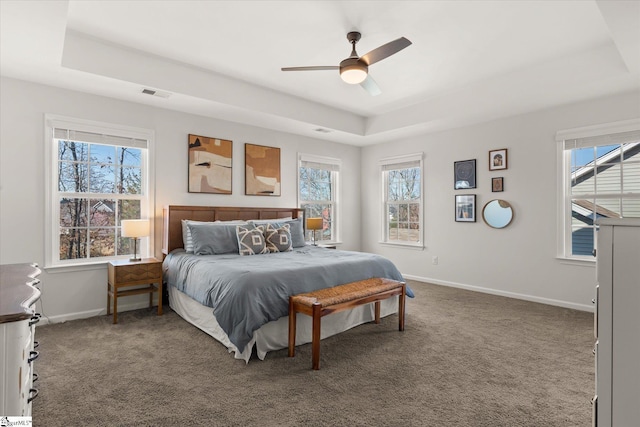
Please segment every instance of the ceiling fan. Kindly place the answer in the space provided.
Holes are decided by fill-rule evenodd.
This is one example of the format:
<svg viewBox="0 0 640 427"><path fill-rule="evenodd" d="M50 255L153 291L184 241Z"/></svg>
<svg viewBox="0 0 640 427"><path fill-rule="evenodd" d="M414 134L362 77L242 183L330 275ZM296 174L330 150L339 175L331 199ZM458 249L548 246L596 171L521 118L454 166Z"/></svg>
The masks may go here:
<svg viewBox="0 0 640 427"><path fill-rule="evenodd" d="M379 95L381 91L378 85L368 73L368 67L373 64L382 60L396 53L412 44L408 39L402 37L380 46L359 58L355 47L361 36L361 32L348 32L347 39L352 45L352 51L350 56L342 61L338 66L320 66L286 67L280 69L283 71L304 71L327 70L339 70L342 80L349 84L359 84L372 96Z"/></svg>

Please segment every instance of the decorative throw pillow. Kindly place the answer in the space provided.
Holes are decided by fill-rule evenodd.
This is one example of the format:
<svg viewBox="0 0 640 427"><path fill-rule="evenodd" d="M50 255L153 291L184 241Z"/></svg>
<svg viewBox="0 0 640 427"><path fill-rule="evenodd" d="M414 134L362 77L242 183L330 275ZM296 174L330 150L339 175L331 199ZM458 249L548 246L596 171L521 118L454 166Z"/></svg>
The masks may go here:
<svg viewBox="0 0 640 427"><path fill-rule="evenodd" d="M292 250L292 242L290 230L290 226L286 224L278 228L275 224L267 223L264 232L266 246L269 252L284 252Z"/></svg>
<svg viewBox="0 0 640 427"><path fill-rule="evenodd" d="M255 226L252 224L244 226L236 226L236 232L239 251L239 255L251 255L270 253L265 244L264 233L264 226Z"/></svg>
<svg viewBox="0 0 640 427"><path fill-rule="evenodd" d="M292 243L292 248L304 247L306 243L305 242L303 226L302 218L295 219L290 220L284 219L278 222L272 222L270 223L277 227L281 227L285 224L288 224L290 226L290 230ZM267 225L263 220L253 220L249 222L255 225Z"/></svg>

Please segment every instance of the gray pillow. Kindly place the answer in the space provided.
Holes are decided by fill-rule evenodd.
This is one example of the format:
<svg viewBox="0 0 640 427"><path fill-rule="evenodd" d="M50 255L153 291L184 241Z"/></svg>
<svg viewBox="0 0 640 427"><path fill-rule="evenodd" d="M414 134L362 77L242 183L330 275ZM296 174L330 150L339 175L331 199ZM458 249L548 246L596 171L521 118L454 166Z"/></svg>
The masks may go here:
<svg viewBox="0 0 640 427"><path fill-rule="evenodd" d="M277 223L269 222L273 225L279 228L286 224L290 225L290 230L292 243L292 247L296 248L299 247L304 247L306 243L305 242L302 218L298 218L291 220L287 220L280 222L275 222ZM258 225L267 225L264 223L259 220L249 222Z"/></svg>
<svg viewBox="0 0 640 427"><path fill-rule="evenodd" d="M240 225L236 227L237 244L238 244L240 255L253 255L269 253L269 249L267 249L263 232L264 232L264 226L254 226L252 223L245 226Z"/></svg>
<svg viewBox="0 0 640 427"><path fill-rule="evenodd" d="M268 223L264 230L265 241L267 249L271 252L284 252L292 250L292 243L289 223L285 224L281 227L275 227L273 223Z"/></svg>
<svg viewBox="0 0 640 427"><path fill-rule="evenodd" d="M185 220L181 220L182 227L183 243L183 247L186 252L193 253L194 249L193 248L193 240L189 229L187 224L200 224L208 222L199 221Z"/></svg>
<svg viewBox="0 0 640 427"><path fill-rule="evenodd" d="M213 223L188 223L187 225L190 231L193 242L193 250L195 255L210 255L232 253L238 253L239 249L236 234L236 230L237 224Z"/></svg>

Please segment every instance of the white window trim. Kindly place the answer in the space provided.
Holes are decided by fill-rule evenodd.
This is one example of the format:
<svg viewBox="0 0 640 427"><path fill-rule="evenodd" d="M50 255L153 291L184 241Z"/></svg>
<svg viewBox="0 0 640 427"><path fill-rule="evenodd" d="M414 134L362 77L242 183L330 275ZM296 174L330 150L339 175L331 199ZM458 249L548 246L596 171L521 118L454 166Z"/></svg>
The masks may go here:
<svg viewBox="0 0 640 427"><path fill-rule="evenodd" d="M309 162L336 166L339 171L332 171L332 196L334 208L333 217L333 230L334 240L321 241L321 244L342 244L340 231L341 227L341 205L340 201L341 197L340 172L342 168L342 159L303 153L298 153L298 159L296 172L297 182L296 194L297 202L297 206L300 207L302 203L312 201L304 201L300 199L300 169L302 162ZM306 223L304 228L306 231Z"/></svg>
<svg viewBox="0 0 640 427"><path fill-rule="evenodd" d="M53 246L57 240L53 238L53 232L59 228L59 207L53 197L54 189L53 185L58 181L55 175L57 168L57 157L53 151L53 128L64 128L96 133L147 140L146 173L147 204L141 204L141 217L150 219L150 228L149 244L147 248L142 248L141 257L155 256L154 220L155 192L155 181L154 140L155 134L153 130L76 118L46 113L44 117L44 140L45 216L44 257L46 269L63 269L70 271L95 268L99 264L105 264L112 259L125 259L130 256L103 257L83 261L76 260L60 261L54 261L54 254L60 249Z"/></svg>
<svg viewBox="0 0 640 427"><path fill-rule="evenodd" d="M379 243L380 244L389 246L425 250L424 231L424 169L423 152L389 157L379 160L381 198L380 217L382 220L380 226L381 231ZM388 185L386 174L383 173L385 166L406 163L419 162L420 172L420 189L419 242L403 242L387 241L386 197L386 193Z"/></svg>
<svg viewBox="0 0 640 427"><path fill-rule="evenodd" d="M564 146L567 140L602 136L612 134L635 131L640 131L640 118L570 129L561 130L556 133L557 167L557 219L556 223L557 233L557 253L556 258L564 262L583 264L587 263L592 264L596 261L595 257L570 255L571 241L568 231L571 227L569 212L571 211L571 202L566 196L570 190L570 183L565 173L570 168L570 157Z"/></svg>

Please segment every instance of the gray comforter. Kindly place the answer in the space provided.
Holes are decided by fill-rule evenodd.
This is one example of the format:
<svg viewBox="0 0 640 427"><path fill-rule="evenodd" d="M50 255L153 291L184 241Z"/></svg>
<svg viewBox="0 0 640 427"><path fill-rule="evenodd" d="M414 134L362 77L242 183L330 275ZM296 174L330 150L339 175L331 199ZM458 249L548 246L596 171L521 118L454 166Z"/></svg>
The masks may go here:
<svg viewBox="0 0 640 427"><path fill-rule="evenodd" d="M168 286L173 286L201 304L211 307L218 322L233 344L242 351L251 339L254 332L266 323L288 315L288 296L374 277L382 277L403 281L403 277L391 261L379 255L358 252L342 251L311 246L306 246L289 252L250 256L242 256L234 254L197 256L180 249L169 253L163 264L164 278ZM407 295L413 297L412 291L407 287Z"/></svg>

